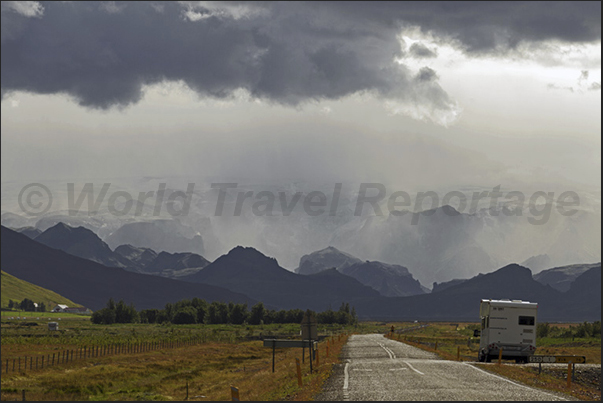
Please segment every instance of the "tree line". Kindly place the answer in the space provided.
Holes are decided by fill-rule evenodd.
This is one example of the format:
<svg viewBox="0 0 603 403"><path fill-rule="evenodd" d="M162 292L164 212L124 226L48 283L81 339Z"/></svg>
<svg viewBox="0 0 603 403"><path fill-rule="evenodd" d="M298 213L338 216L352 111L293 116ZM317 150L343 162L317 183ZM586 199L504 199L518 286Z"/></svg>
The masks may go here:
<svg viewBox="0 0 603 403"><path fill-rule="evenodd" d="M8 304L8 308L18 310L30 312L46 312L46 307L44 303L38 303L37 305L30 299L26 298L19 302L9 299Z"/></svg>
<svg viewBox="0 0 603 403"><path fill-rule="evenodd" d="M132 304L128 305L122 300L116 303L113 299L109 300L106 307L93 313L91 321L97 324L128 323L144 323L201 324L247 324L251 325L272 324L301 323L305 313L302 309L280 310L269 310L260 301L249 309L247 304L235 303L231 302L227 303L215 301L210 303L199 298L180 300L175 303L167 303L163 309L145 309L138 312ZM330 308L322 312L318 313L308 310L307 312L313 314L319 324L356 324L358 320L354 306L350 307L349 303L342 303L338 311L334 311Z"/></svg>

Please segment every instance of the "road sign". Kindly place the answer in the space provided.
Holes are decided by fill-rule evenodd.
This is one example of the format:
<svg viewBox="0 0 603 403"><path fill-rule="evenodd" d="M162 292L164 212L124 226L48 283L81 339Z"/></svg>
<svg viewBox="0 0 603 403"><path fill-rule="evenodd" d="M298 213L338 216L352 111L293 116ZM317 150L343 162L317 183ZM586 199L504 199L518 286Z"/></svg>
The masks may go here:
<svg viewBox="0 0 603 403"><path fill-rule="evenodd" d="M585 363L586 361L585 356L539 356L535 355L529 357L529 362L532 363Z"/></svg>
<svg viewBox="0 0 603 403"><path fill-rule="evenodd" d="M318 340L317 323L313 315L305 314L301 324L302 339L307 340Z"/></svg>
<svg viewBox="0 0 603 403"><path fill-rule="evenodd" d="M555 356L556 360L555 362L558 363L584 363L587 361L586 360L585 356Z"/></svg>

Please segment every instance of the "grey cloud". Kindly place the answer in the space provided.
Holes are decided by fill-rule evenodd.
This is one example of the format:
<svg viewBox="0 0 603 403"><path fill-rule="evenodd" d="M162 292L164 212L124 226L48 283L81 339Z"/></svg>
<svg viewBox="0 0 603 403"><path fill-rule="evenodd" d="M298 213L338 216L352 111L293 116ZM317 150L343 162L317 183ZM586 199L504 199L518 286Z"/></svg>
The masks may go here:
<svg viewBox="0 0 603 403"><path fill-rule="evenodd" d="M246 89L253 97L288 105L297 105L310 100L335 99L359 92L370 92L384 98L411 103L421 100L428 110L444 113L455 104L435 81L416 86L411 71L395 62L401 51L395 27L370 24L360 26L327 9L315 11L307 5L271 4L267 9L260 5L229 5L224 9L213 3L210 7L165 3L110 3L44 3L44 18L32 19L13 13L2 13L2 94L18 90L44 94L64 93L73 97L83 106L98 108L123 107L141 100L145 85L168 81L182 81L203 97L229 98L236 89Z"/></svg>
<svg viewBox="0 0 603 403"><path fill-rule="evenodd" d="M43 15L44 9L39 2L35 1L2 1L1 5L2 13L7 12L14 12L23 16L28 17L40 17Z"/></svg>
<svg viewBox="0 0 603 403"><path fill-rule="evenodd" d="M430 49L422 43L417 42L415 43L414 43L410 46L409 51L410 55L416 58L433 58L437 57L437 52L435 49L433 50Z"/></svg>
<svg viewBox="0 0 603 403"><path fill-rule="evenodd" d="M339 10L344 14L360 21L379 21L384 24L395 25L413 25L442 39L454 42L468 53L491 53L500 54L517 48L519 44L553 40L571 43L596 42L601 40L601 2L581 2L575 1L545 2L523 1L513 2L499 1L495 2L443 1L425 2L421 1L409 2L350 2L342 5L337 2L330 2L329 6Z"/></svg>
<svg viewBox="0 0 603 403"><path fill-rule="evenodd" d="M574 88L570 86L560 86L556 84L552 83L548 83L550 84L547 84L547 88L551 90L566 90L572 92L574 92Z"/></svg>
<svg viewBox="0 0 603 403"><path fill-rule="evenodd" d="M133 104L142 99L144 86L165 81L182 81L203 97L229 98L236 89L246 89L253 97L288 105L298 105L307 101L339 98L355 93L370 92L382 98L409 105L421 103L421 110L440 116L457 112L455 103L438 84L435 73L413 72L393 60L403 54L397 36L404 25L417 25L448 40L457 42L468 52L492 51L503 46L511 47L522 41L556 39L570 41L590 41L600 38L600 4L485 3L412 2L328 3L171 3L112 3L48 2L39 6L43 11L41 18L31 18L2 6L1 82L3 95L18 90L44 94L66 94L73 97L83 106L103 108Z"/></svg>

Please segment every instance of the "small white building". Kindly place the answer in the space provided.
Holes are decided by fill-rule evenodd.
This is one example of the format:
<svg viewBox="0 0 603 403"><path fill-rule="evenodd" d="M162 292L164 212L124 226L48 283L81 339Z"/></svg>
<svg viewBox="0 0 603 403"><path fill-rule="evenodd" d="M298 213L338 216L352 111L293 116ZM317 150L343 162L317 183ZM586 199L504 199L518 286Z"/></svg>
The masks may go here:
<svg viewBox="0 0 603 403"><path fill-rule="evenodd" d="M55 313L59 312L63 313L68 307L67 305L59 304L53 308L51 312L55 312Z"/></svg>

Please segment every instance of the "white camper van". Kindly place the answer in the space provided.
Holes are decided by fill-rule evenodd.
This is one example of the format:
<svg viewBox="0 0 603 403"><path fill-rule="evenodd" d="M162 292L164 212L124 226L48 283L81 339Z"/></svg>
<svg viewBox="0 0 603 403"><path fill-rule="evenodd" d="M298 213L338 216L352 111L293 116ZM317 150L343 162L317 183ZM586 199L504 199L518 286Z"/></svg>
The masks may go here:
<svg viewBox="0 0 603 403"><path fill-rule="evenodd" d="M480 307L481 327L480 348L477 360L484 362L490 362L493 358L497 359L502 348L502 359L515 359L517 363L528 362L528 357L534 354L536 347L537 304L519 300L500 300L482 299Z"/></svg>

